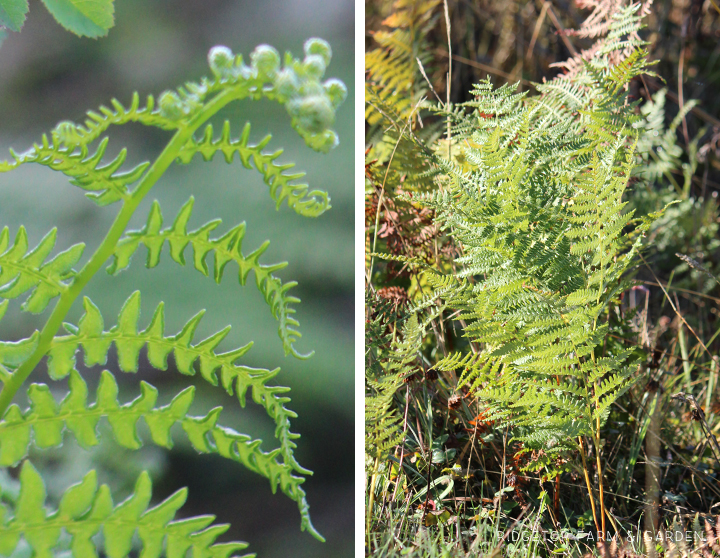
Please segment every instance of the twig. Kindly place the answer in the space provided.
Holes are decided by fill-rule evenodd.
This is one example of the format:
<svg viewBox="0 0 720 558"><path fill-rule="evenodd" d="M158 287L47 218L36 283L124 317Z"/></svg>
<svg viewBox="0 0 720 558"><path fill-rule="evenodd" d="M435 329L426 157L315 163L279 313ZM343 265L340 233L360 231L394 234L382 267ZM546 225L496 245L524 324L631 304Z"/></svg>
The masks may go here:
<svg viewBox="0 0 720 558"><path fill-rule="evenodd" d="M401 453L398 468L398 480L396 481L396 485L391 498L391 502L394 502L397 494L400 482L400 477L404 471L402 469L405 452L405 442L408 424L408 416L410 393L410 386L409 382L406 386L406 396L405 409L403 421L403 433L401 447Z"/></svg>
<svg viewBox="0 0 720 558"><path fill-rule="evenodd" d="M695 337L698 341L701 346L712 359L712 355L703 342L691 326L687 322L675 305L665 289L652 269L647 263L642 254L638 253L639 256L642 260L645 265L651 273L662 290L674 311L681 320Z"/></svg>
<svg viewBox="0 0 720 558"><path fill-rule="evenodd" d="M513 523L506 531L503 536L498 542L497 546L489 555L494 556L496 552L503 543L510 533L514 530L515 526L519 523L523 516L527 511L530 507L530 504L527 504L521 511L518 517Z"/></svg>
<svg viewBox="0 0 720 558"><path fill-rule="evenodd" d="M447 124L448 157L451 161L451 124L449 111L450 111L451 88L452 84L452 57L451 34L451 25L449 16L449 12L447 0L443 0L447 35L449 57L448 64L449 62L447 78L447 95L446 110L448 111Z"/></svg>
<svg viewBox="0 0 720 558"><path fill-rule="evenodd" d="M555 14L552 6L548 6L548 14L553 23L556 28L561 39L574 58L579 54L570 41L567 36L564 28Z"/></svg>
<svg viewBox="0 0 720 558"><path fill-rule="evenodd" d="M426 74L424 67L419 57L415 57L418 64L421 73L428 84L430 88L430 89L437 99L439 103L443 103L442 102L439 96L435 90L427 75Z"/></svg>
<svg viewBox="0 0 720 558"><path fill-rule="evenodd" d="M683 392L680 392L673 395L671 399L678 400L689 403L693 410L692 417L695 420L699 421L704 432L709 442L714 455L717 462L720 464L720 447L717 440L705 419L705 414L695 398L693 394L687 394Z"/></svg>
<svg viewBox="0 0 720 558"><path fill-rule="evenodd" d="M696 296L700 298L705 298L711 300L715 302L720 303L720 298L711 296L700 292L673 286L667 284L663 285L662 283L658 282L654 282L643 280L641 283L652 286L665 287L669 290L680 291L678 292L687 293Z"/></svg>
<svg viewBox="0 0 720 558"><path fill-rule="evenodd" d="M437 54L447 57L451 56L454 60L471 66L491 74L497 75L509 81L513 80L513 76L507 73L488 65L456 55L451 55L446 51L442 49L436 49ZM519 80L525 85L533 85L533 83L524 79Z"/></svg>
<svg viewBox="0 0 720 558"><path fill-rule="evenodd" d="M533 32L528 50L526 54L526 60L530 61L535 44L537 39L539 35L540 30L550 4L549 0L546 0L543 4L541 11L535 26Z"/></svg>
<svg viewBox="0 0 720 558"><path fill-rule="evenodd" d="M695 106L689 111L691 112L703 120L716 126L720 127L720 119ZM679 96L668 88L666 95L673 101L679 104ZM665 86L656 84L649 76L646 76L651 87L652 87L657 91Z"/></svg>

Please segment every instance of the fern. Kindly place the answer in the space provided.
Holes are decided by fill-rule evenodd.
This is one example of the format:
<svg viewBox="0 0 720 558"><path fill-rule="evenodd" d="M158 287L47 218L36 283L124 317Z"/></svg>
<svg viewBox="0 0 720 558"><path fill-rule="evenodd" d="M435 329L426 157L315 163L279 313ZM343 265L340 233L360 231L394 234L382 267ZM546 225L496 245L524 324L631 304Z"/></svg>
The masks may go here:
<svg viewBox="0 0 720 558"><path fill-rule="evenodd" d="M629 41L620 60L613 59L611 46L567 77L538 86L539 96L515 93L509 85L493 90L488 80L474 89L476 99L451 112L441 105L435 111L449 117L462 154L450 160L440 148L429 159L443 173L440 190L412 198L435 212L435 223L460 246L451 275L445 267L424 272L433 295L458 314L465 336L481 349L478 354L450 354L436 365L440 371L464 367L462 380L487 407L486 418L512 426L515 439L523 443L523 451L544 450L529 466L557 474L556 459L568 451L580 450L585 460L585 437L591 440L600 471L600 432L612 405L636 380L633 351L607 340L616 333L611 308L619 303L619 296L632 285L632 271L643 237L659 214L637 217L623 199L639 158L635 149L644 126L625 90L629 80L647 70L646 54L638 42ZM608 27L615 38L638 29L638 6L629 6ZM599 516L591 495L596 528L606 530L601 475Z"/></svg>
<svg viewBox="0 0 720 558"><path fill-rule="evenodd" d="M427 35L438 17L434 12L440 2L436 0L426 0L422 2L403 0L396 0L393 5L393 13L382 22L390 29L373 33L374 40L378 43L378 47L365 54L365 65L367 77L366 83L371 84L374 91L378 91L378 99L382 104L394 107L404 120L409 117L417 103L427 90L417 59L426 66L429 60L427 45ZM375 124L382 118L369 105L365 116L370 124Z"/></svg>
<svg viewBox="0 0 720 558"><path fill-rule="evenodd" d="M280 490L299 505L302 529L323 540L312 524L302 483L311 472L300 465L293 454L299 434L291 432L290 421L298 416L287 407L289 388L270 384L281 370L248 367L240 362L253 343L223 353L216 350L229 333L230 325L201 341L193 339L204 310L190 318L178 334L165 334L163 303L157 307L145 329L140 329L140 291L133 293L124 304L113 327L107 328L100 309L86 296L83 301L84 313L76 324L64 322L67 312L102 266L113 276L127 268L141 244L147 251L147 268L155 268L167 243L172 260L183 266L190 245L194 268L209 277L208 256L213 255L213 280L219 283L229 262L238 265L239 285L246 285L250 273L276 321L285 354L308 359L294 347L300 336L293 306L299 299L288 293L296 282L283 282L274 274L287 265L260 263L268 242L246 255L241 248L247 226L239 223L220 236L210 236L221 224L217 219L188 231L194 199L190 199L166 229L158 202L154 201L142 230L127 230L128 223L149 191L173 162L188 163L197 153L207 161L220 151L229 164L237 152L244 167L260 172L278 209L284 203L302 216L317 217L330 207L328 195L296 181L304 175L290 170L294 165L275 162L283 151L265 152L270 136L253 145L249 143L250 125L246 124L239 138L233 140L227 120L218 140L207 120L232 101L267 98L286 106L293 127L311 148L326 153L338 143L332 127L335 111L347 94L339 80L320 82L332 55L329 45L318 38L305 43L305 59L282 58L273 48L262 44L252 54L249 66L225 47L214 47L208 57L213 76L160 95L158 102L150 95L143 107L136 93L127 107L113 99L112 106L89 112L83 125L64 121L25 153L11 152L12 160L0 164L0 173L34 162L64 174L100 207L120 203L115 221L95 252L83 262L84 244L75 245L51 257L56 241L55 228L30 250L26 230L21 227L12 241L7 227L0 234L0 298L0 320L12 300L27 294L21 310L40 314L56 299L43 329L17 342L0 342L0 466L22 465L20 495L13 507L3 507L0 519L0 554L12 553L22 537L37 556L54 556L62 529L70 536L70 549L74 556L96 556L95 534L103 532L102 550L111 557L129 556L136 532L146 556L184 556L189 549L193 556L228 556L247 547L244 543L215 543L228 526L210 526L211 515L173 522L173 517L186 498L184 489L150 510L151 484L146 472L139 477L133 497L114 507L107 486L98 487L94 471L64 494L57 512L46 512L44 482L28 458L29 447L48 448L62 444L66 430L85 448L100 442L96 428L100 419L106 419L119 445L136 450L143 444L136 430L142 418L154 444L172 448L171 427L179 422L194 449L201 453L217 453L268 479L272 491ZM140 397L121 405L116 380L110 371L102 371L94 403L88 403L88 387L76 368L76 355L82 350L85 366L105 365L113 345L121 372L137 372L140 352L145 347L151 366L166 371L171 353L181 375L199 374L213 386L221 386L244 406L248 396L273 419L278 448L262 451L261 442L218 423L221 407L199 417L187 415L195 391L191 386L177 394L167 406L157 407L158 390L142 381ZM108 127L133 122L174 132L158 159L125 171L126 149L110 162L105 162ZM68 379L68 392L58 404L45 383L27 386L28 410L11 402L44 357L52 380Z"/></svg>
<svg viewBox="0 0 720 558"><path fill-rule="evenodd" d="M365 452L367 456L381 460L402 441L400 426L401 418L397 415L393 403L397 392L407 379L417 371L415 363L422 340L423 329L415 313L405 319L401 330L396 331L396 338L374 339L369 343L366 360L365 431ZM385 327L387 305L379 304L377 308L378 315L369 329L374 330ZM398 329L396 322L393 328Z"/></svg>
<svg viewBox="0 0 720 558"><path fill-rule="evenodd" d="M185 266L184 251L189 244L193 249L193 262L196 269L208 277L209 271L206 260L209 253L213 253L214 269L213 278L219 284L226 265L231 261L238 264L240 285L245 285L250 271L254 272L256 283L279 323L279 333L286 354L292 354L299 358L307 358L312 355L302 355L295 350L293 343L300 337L300 333L291 327L300 325L292 316L295 311L288 306L293 303L297 303L300 299L288 295L288 290L297 284L292 282L285 285L271 273L284 268L286 264L263 265L257 261L269 245L268 241L245 258L241 250L246 227L244 223L235 227L217 239L208 238L210 234L220 224L220 220L211 221L194 231L187 233L187 227L194 201L192 197L180 210L171 228L160 231L163 222L159 203L153 202L146 226L141 231L130 231L119 241L114 254L114 261L108 268L109 273L117 273L127 267L133 254L142 243L148 250L146 267L151 268L157 266L165 242L169 243L172 259Z"/></svg>
<svg viewBox="0 0 720 558"><path fill-rule="evenodd" d="M59 254L49 261L44 262L55 246L57 229L51 230L32 251L28 252L28 240L26 230L21 226L11 247L9 243L9 231L6 226L0 233L0 285L0 296L7 299L16 298L28 291L32 291L22 306L23 310L34 313L42 313L52 299L67 291L70 285L69 281L75 277L76 273L72 268L80 259L84 250L84 244L77 244Z"/></svg>
<svg viewBox="0 0 720 558"><path fill-rule="evenodd" d="M190 550L193 556L213 558L226 557L248 546L244 543L215 543L215 539L228 529L229 525L211 525L215 516L200 516L186 520L172 521L177 511L185 502L187 491L183 489L172 495L156 507L148 509L152 487L149 475L145 472L139 477L133 495L115 507L108 485L98 485L95 471L88 472L81 482L68 488L61 500L57 511L47 514L45 507L45 489L42 478L29 461L23 464L20 476L21 486L14 517L7 519L6 508L2 508L3 527L0 533L0 553L10 554L17 546L21 536L27 541L36 557L53 557L52 549L57 545L62 529L71 536L70 550L77 558L98 556L92 539L102 529L105 554L112 558L127 556L133 548L133 536L137 533L143 547L143 556L154 557L162 556L164 549L167 556L183 556Z"/></svg>

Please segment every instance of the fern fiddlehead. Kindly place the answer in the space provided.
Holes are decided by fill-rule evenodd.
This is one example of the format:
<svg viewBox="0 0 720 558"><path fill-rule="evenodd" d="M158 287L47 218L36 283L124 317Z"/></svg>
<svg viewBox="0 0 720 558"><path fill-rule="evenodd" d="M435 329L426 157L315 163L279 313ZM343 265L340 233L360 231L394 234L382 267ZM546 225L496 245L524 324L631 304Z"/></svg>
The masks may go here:
<svg viewBox="0 0 720 558"><path fill-rule="evenodd" d="M0 233L0 296L9 300L31 291L22 309L39 314L55 297L59 298L41 331L20 342L0 344L0 433L0 463L13 464L27 456L31 430L38 448L61 444L63 429L73 432L82 446L95 443L95 425L101 416L106 416L120 445L137 448L136 422L142 417L149 426L154 443L170 447L169 427L179 421L196 451L218 453L269 479L273 491L278 487L299 505L302 529L323 540L311 523L302 483L311 472L299 465L293 454L299 435L290 431L290 421L297 415L286 407L288 388L268 385L280 370L253 369L237 363L253 343L225 353L214 351L227 334L229 327L193 345L193 335L203 313L194 316L176 336L165 337L162 303L144 331L138 331L140 292L134 293L122 307L116 326L106 332L99 308L86 297L84 314L76 326L63 322L68 311L93 276L110 260L108 271L115 274L125 268L141 243L148 249L147 267L156 266L166 241L174 261L184 265L184 250L192 244L195 269L208 276L206 257L213 252L215 282L220 282L225 266L232 261L239 266L239 284L245 285L250 271L254 272L257 286L279 323L279 333L286 354L307 359L293 347L300 335L291 305L300 301L287 293L295 282L283 283L273 274L286 264L265 265L258 262L268 243L246 256L240 250L246 225L238 225L219 238L209 238L220 221L212 221L188 233L193 199L183 207L171 227L163 230L159 205L154 202L146 226L140 231L125 230L144 197L173 162L187 163L197 153L208 159L221 150L229 163L237 152L244 166L260 171L278 208L284 201L301 216L316 217L330 207L328 195L295 182L303 174L287 172L293 165L274 163L281 152L264 153L269 137L254 145L249 145L249 124L237 140L230 139L230 125L226 121L220 140L213 140L209 124L200 140L194 134L223 107L238 100L267 98L286 106L293 127L312 149L326 153L338 143L332 127L335 111L347 95L345 86L337 80L320 81L331 58L330 45L317 38L305 43L305 59L299 60L286 53L283 62L274 48L262 44L251 54L249 66L225 47L213 47L208 57L213 76L168 92L142 106L136 93L127 108L114 99L111 107L89 112L84 124L63 122L25 153L11 152L13 161L0 163L0 173L27 163L39 163L64 174L100 206L122 203L113 223L96 250L78 271L72 268L82 259L84 245L77 244L45 263L56 242L54 229L29 253L26 232L21 228L11 246L7 228ZM120 370L136 372L141 348L146 347L153 367L166 370L168 354L173 353L178 370L185 375L199 373L214 386L220 384L244 405L248 391L274 421L279 448L266 453L259 448L260 441L217 425L219 408L200 418L186 415L193 393L185 389L167 407L155 408L156 390L144 383L141 397L126 406L117 402L117 385L109 372L103 372L95 404L86 405L87 387L75 368L75 353L82 347L87 365L105 363L111 344L116 347ZM42 481L28 461L21 475L21 495L12 518L2 517L2 548L14 548L21 533L39 555L49 555L57 539L51 534L61 526L73 535L72 524L62 510L48 517L23 511L42 504ZM132 519L138 523L123 536L127 541L105 549L112 556L126 556L133 533L138 529L148 556L157 556L165 543L167 555L183 555L189 547L172 541L178 528L187 540L206 541L195 550L198 556L226 556L244 546L210 545L219 532L214 528L196 533L210 522L186 530L174 524L156 522L153 543L143 538L143 518L164 515L155 508L145 513L149 499L149 479L141 477L134 497L145 502ZM134 122L174 132L170 140L155 161L121 173L126 151L107 164L101 163L109 140L100 136L111 126ZM82 489L97 494L98 501L89 500L74 518L83 536L72 540L86 556L89 538L103 525L107 547L114 514L107 489ZM51 378L60 379L70 375L70 392L58 407L45 385L34 384L27 390L32 406L24 412L10 402L40 361L47 356ZM44 542L34 545L35 534L43 532ZM105 509L101 518L94 511L98 505ZM0 304L0 314L6 311L8 300ZM64 324L67 335L57 333ZM101 140L94 152L90 145Z"/></svg>

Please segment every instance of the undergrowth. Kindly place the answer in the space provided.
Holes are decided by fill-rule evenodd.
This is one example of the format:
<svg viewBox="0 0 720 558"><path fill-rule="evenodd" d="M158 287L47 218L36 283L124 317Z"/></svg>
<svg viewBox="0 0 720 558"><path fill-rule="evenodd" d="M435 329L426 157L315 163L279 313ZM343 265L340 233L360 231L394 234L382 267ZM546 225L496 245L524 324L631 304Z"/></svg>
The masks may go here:
<svg viewBox="0 0 720 558"><path fill-rule="evenodd" d="M720 505L718 428L718 205L708 189L698 187L698 145L713 133L702 127L690 141L682 142L694 101L670 108L666 89L651 93L645 80L659 79L641 24L653 6L610 2L582 3L593 11L581 26L563 36L591 40L560 66L563 72L541 83L495 85L490 78L477 83L463 102L450 103L450 86L441 68L453 69L429 54L432 43L450 51L451 3L396 1L366 59L367 144L366 169L366 555L419 556L680 555L720 555L717 513Z"/></svg>

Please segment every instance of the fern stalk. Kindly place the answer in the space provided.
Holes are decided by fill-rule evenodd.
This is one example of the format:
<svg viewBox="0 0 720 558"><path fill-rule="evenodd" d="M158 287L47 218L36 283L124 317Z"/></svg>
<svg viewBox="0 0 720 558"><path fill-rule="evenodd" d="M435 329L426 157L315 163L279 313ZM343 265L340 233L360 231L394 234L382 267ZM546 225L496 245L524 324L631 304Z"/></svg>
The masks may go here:
<svg viewBox="0 0 720 558"><path fill-rule="evenodd" d="M598 521L594 495L591 481L589 475L589 470L583 443L582 437L579 437L578 439L583 469L584 477L591 505L592 512L596 530L600 531L600 524Z"/></svg>
<svg viewBox="0 0 720 558"><path fill-rule="evenodd" d="M375 498L375 488L377 480L379 468L379 457L376 457L374 461L371 477L371 479L368 504L366 510L366 531L368 538L368 548L370 548L370 543L371 523L373 515L373 510Z"/></svg>

